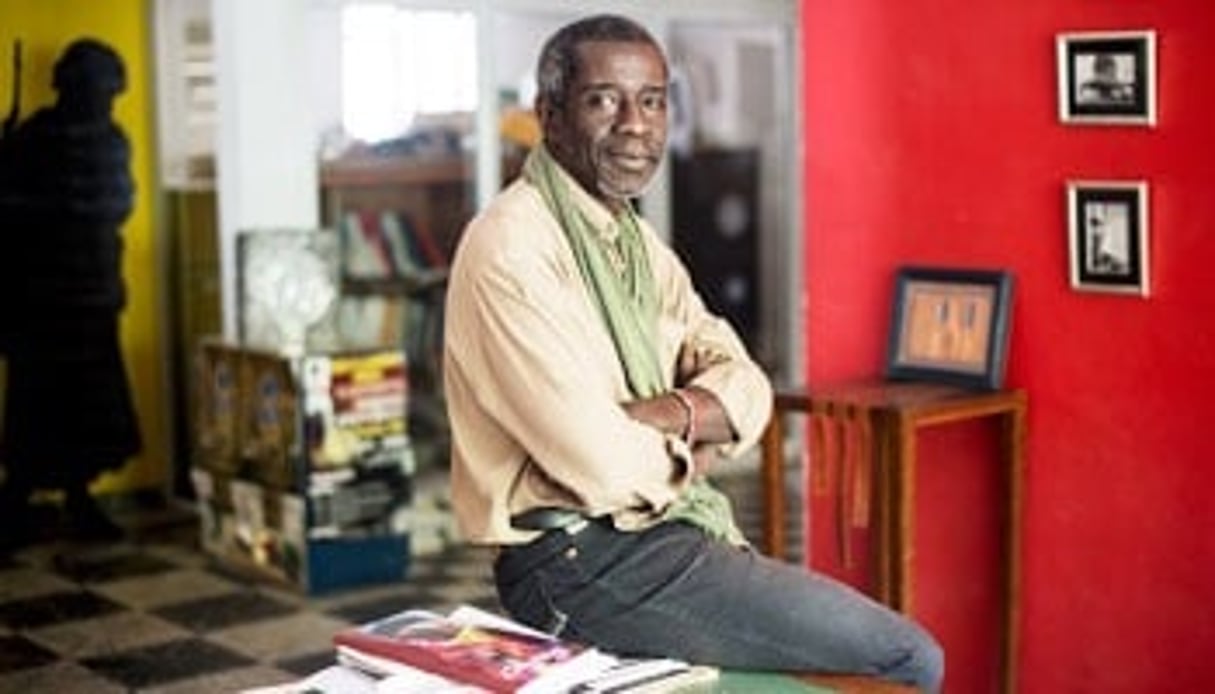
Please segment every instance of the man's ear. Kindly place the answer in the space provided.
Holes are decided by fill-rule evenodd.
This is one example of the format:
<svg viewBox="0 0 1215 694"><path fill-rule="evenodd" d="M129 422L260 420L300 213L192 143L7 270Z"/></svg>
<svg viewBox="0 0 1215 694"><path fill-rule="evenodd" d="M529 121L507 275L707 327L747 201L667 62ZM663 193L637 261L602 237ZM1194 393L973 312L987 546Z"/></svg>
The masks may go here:
<svg viewBox="0 0 1215 694"><path fill-rule="evenodd" d="M542 127L547 130L558 115L558 110L554 104L548 99L544 97L537 97L534 106L535 113Z"/></svg>
<svg viewBox="0 0 1215 694"><path fill-rule="evenodd" d="M538 97L534 106L534 111L537 117L544 140L551 143L558 139L563 128L560 120L563 116L562 110L550 100Z"/></svg>

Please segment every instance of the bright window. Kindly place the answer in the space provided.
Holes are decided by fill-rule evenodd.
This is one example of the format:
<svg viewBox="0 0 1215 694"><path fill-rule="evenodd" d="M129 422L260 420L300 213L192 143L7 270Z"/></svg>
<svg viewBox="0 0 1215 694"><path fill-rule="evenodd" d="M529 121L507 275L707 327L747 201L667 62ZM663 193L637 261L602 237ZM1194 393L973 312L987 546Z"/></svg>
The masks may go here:
<svg viewBox="0 0 1215 694"><path fill-rule="evenodd" d="M417 115L473 111L476 107L477 86L475 16L470 12L408 10L387 3L350 5L342 10L342 114L344 127L351 136L366 141L377 141L399 136L408 131Z"/></svg>

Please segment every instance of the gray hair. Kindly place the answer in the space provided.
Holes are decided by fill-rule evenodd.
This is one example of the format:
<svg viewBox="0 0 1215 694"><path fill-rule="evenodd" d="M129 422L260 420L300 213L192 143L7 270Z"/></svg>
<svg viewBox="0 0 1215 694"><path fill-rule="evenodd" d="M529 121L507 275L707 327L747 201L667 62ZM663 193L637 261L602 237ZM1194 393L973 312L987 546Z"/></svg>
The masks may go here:
<svg viewBox="0 0 1215 694"><path fill-rule="evenodd" d="M619 15L602 14L585 18L564 26L548 39L541 51L537 68L537 99L558 106L564 104L568 85L574 81L578 68L577 48L583 43L596 41L619 42L638 42L650 44L661 54L665 56L660 45L644 27L635 21Z"/></svg>

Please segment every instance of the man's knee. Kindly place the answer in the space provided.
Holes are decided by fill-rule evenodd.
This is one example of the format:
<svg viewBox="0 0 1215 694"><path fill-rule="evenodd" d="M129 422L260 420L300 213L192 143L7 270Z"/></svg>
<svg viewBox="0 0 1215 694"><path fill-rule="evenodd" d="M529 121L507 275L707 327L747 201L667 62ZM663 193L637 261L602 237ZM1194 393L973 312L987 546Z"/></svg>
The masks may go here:
<svg viewBox="0 0 1215 694"><path fill-rule="evenodd" d="M909 666L915 684L921 691L934 694L941 690L945 667L945 658L943 649L938 642L929 635L925 634L914 653Z"/></svg>

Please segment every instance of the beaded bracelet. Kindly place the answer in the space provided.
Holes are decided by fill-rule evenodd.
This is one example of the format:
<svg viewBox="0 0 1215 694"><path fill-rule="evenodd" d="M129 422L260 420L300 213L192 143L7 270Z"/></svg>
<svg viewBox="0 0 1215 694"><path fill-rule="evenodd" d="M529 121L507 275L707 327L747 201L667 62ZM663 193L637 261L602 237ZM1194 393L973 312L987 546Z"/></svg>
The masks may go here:
<svg viewBox="0 0 1215 694"><path fill-rule="evenodd" d="M691 447L695 442L695 432L696 410L693 400L683 389L675 389L670 392L677 400L686 411L687 419L687 424L682 437L687 444Z"/></svg>

